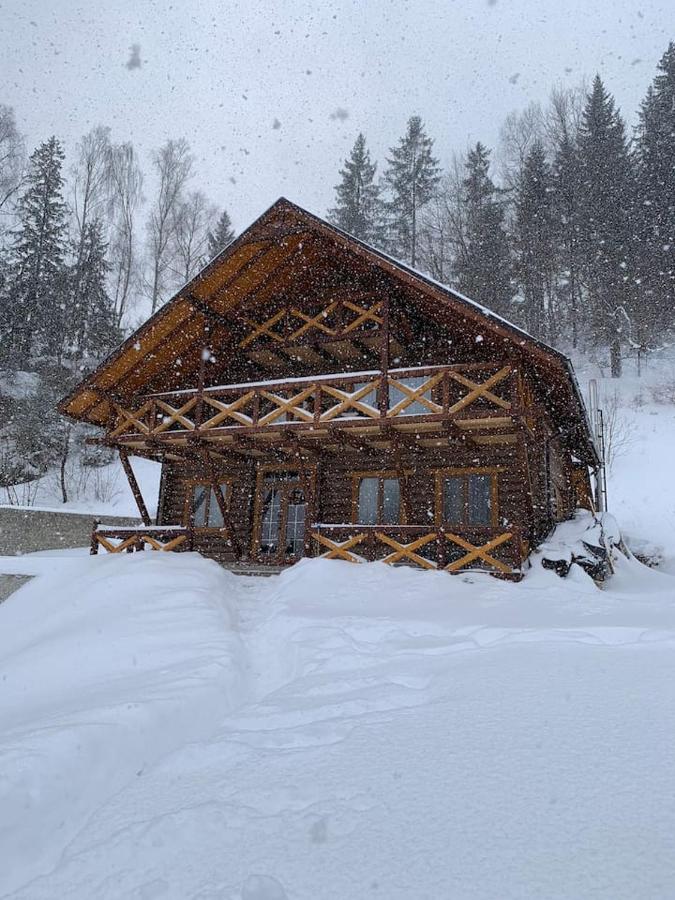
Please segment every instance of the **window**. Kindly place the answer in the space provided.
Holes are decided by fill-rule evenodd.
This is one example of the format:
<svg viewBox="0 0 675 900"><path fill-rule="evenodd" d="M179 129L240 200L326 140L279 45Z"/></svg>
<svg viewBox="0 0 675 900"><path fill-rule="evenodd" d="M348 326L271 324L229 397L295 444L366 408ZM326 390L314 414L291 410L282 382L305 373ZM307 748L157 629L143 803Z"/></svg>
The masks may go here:
<svg viewBox="0 0 675 900"><path fill-rule="evenodd" d="M193 483L192 488L188 495L192 504L193 523L195 528L224 528L224 519L214 489L210 483ZM231 484L227 483L221 483L220 488L225 499L226 504L229 508ZM186 512L186 521L189 521L190 508Z"/></svg>
<svg viewBox="0 0 675 900"><path fill-rule="evenodd" d="M306 503L304 491L298 487L288 493L286 523L286 554L292 556L301 556L304 547Z"/></svg>
<svg viewBox="0 0 675 900"><path fill-rule="evenodd" d="M496 516L496 474L487 472L463 472L457 470L450 473L441 473L441 494L440 498L441 508L441 523L451 525L472 525L487 526L493 524Z"/></svg>
<svg viewBox="0 0 675 900"><path fill-rule="evenodd" d="M305 543L305 524L307 505L305 488L301 481L299 473L279 470L266 475L259 473L258 482L259 499L258 556L267 561L275 561L279 563L302 555Z"/></svg>
<svg viewBox="0 0 675 900"><path fill-rule="evenodd" d="M361 476L358 482L358 497L356 513L356 519L359 524L372 525L378 524L382 525L399 524L401 520L401 499L400 482L398 478L385 475L375 475Z"/></svg>

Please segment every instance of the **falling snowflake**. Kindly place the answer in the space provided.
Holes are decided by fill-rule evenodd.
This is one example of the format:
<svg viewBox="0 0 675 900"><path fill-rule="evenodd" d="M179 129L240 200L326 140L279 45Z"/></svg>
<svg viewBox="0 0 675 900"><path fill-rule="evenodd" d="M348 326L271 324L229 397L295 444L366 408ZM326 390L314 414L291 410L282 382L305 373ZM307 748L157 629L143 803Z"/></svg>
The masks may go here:
<svg viewBox="0 0 675 900"><path fill-rule="evenodd" d="M131 70L141 68L142 64L140 56L140 44L133 44L130 48L130 55L128 60L126 63L126 69Z"/></svg>
<svg viewBox="0 0 675 900"><path fill-rule="evenodd" d="M349 111L343 108L339 107L329 115L330 119L335 121L339 121L343 122L349 118Z"/></svg>

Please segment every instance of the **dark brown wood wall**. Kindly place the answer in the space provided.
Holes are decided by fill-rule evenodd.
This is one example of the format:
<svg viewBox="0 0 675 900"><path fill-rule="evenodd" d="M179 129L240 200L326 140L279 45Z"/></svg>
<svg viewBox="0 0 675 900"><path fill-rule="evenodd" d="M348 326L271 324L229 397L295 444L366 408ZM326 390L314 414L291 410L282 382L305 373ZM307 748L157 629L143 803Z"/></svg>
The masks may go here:
<svg viewBox="0 0 675 900"><path fill-rule="evenodd" d="M232 455L227 462L217 466L218 475L231 484L229 508L236 539L244 552L249 551L255 482L255 472L252 462L243 457ZM163 489L160 501L158 524L165 525L186 524L186 502L191 493L195 480L206 481L200 460L196 459L194 465L187 463L165 463L163 467ZM229 548L224 547L220 534L197 530L195 538L195 549L226 560L233 559L234 555Z"/></svg>
<svg viewBox="0 0 675 900"><path fill-rule="evenodd" d="M316 462L318 491L315 521L325 523L349 523L353 521L354 472L405 472L408 495L408 524L434 527L436 507L436 470L444 468L497 468L499 526L519 526L526 529L532 524L526 480L522 468L522 453L515 444L478 447L467 442L444 448L429 448L421 452L401 450L393 460L391 453L326 453ZM288 469L301 468L291 459L283 463L277 458L259 459L254 462L234 455L225 462L217 462L219 477L232 483L230 510L236 537L244 553L250 553L253 539L253 524L257 468L262 465L281 466ZM187 493L194 480L204 476L196 459L194 467L187 463L165 464L159 525L183 524ZM209 553L222 546L217 536L199 533L195 547ZM405 510L405 496L401 504Z"/></svg>

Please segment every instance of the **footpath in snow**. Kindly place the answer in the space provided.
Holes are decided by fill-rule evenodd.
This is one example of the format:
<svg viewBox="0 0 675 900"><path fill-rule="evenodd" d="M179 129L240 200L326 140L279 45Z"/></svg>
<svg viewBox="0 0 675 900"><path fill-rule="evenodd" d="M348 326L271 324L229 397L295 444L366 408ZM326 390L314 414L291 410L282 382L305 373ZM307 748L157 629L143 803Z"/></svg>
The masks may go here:
<svg viewBox="0 0 675 900"><path fill-rule="evenodd" d="M456 576L342 562L306 561L272 578L237 578L195 555L146 555L72 560L66 570L40 575L0 606L0 896L26 900L65 898L165 898L205 900L323 900L477 898L672 898L675 887L675 759L670 751L675 717L675 579L623 558L611 583L602 591L576 566L565 581L537 566L518 586L479 575Z"/></svg>

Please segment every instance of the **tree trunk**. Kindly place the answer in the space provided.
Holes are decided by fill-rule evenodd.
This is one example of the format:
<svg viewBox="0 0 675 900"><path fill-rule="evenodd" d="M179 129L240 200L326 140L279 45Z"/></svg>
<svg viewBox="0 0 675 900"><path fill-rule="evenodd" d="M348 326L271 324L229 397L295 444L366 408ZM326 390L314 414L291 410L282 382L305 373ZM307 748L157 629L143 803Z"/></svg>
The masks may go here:
<svg viewBox="0 0 675 900"><path fill-rule="evenodd" d="M66 429L66 430L60 465L60 484L62 496L62 501L64 504L68 502L68 497L66 483L65 473L69 450L71 427L69 424Z"/></svg>
<svg viewBox="0 0 675 900"><path fill-rule="evenodd" d="M615 337L612 343L610 350L611 374L612 378L619 378L622 373L622 366L621 347L619 338Z"/></svg>

